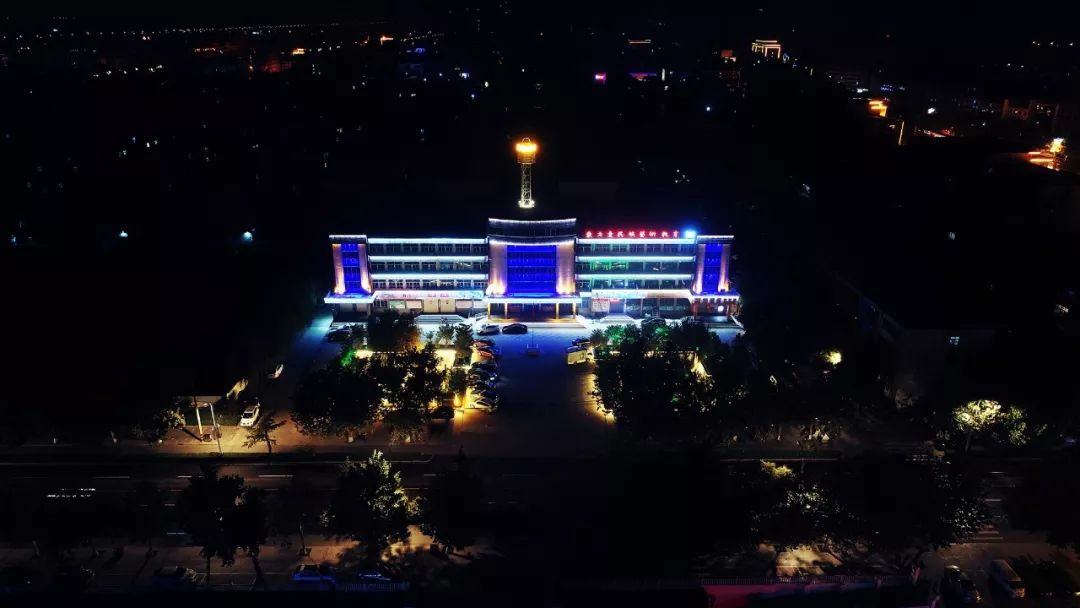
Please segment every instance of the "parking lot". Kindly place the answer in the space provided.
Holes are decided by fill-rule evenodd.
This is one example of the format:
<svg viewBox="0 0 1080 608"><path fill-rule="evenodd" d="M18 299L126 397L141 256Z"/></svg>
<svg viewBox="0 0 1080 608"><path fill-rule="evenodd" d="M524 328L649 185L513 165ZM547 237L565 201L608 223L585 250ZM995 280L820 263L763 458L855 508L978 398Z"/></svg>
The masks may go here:
<svg viewBox="0 0 1080 608"><path fill-rule="evenodd" d="M496 342L500 378L496 389L500 398L497 411L493 413L467 409L455 419L455 440L470 453L497 453L509 456L588 456L606 452L613 432L612 420L596 411L594 399L588 394L592 387L593 364L566 365L566 351L573 339L588 336L585 328L531 327L527 334L487 336ZM525 354L526 346L534 342L540 351L536 357Z"/></svg>

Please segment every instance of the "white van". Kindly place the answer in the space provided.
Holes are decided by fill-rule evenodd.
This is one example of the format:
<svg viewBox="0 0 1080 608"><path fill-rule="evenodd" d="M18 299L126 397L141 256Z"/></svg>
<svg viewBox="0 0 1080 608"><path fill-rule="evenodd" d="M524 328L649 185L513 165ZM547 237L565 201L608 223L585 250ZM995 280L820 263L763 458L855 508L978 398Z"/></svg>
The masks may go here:
<svg viewBox="0 0 1080 608"><path fill-rule="evenodd" d="M992 560L990 567L990 578L998 584L1010 597L1019 598L1025 597L1026 593L1024 582L1020 577L1012 568L1006 560L1002 559Z"/></svg>
<svg viewBox="0 0 1080 608"><path fill-rule="evenodd" d="M567 364L570 365L581 363L586 363L588 360L588 348L581 346L573 346L566 349L567 360Z"/></svg>

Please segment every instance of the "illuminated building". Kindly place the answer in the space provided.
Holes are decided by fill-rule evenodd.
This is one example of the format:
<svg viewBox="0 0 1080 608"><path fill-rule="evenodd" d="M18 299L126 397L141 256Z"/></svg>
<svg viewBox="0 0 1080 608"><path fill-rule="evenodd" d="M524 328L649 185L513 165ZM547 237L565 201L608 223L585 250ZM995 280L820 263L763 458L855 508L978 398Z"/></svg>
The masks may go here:
<svg viewBox="0 0 1080 608"><path fill-rule="evenodd" d="M414 313L470 315L483 312L495 317L544 319L574 316L600 317L614 313L639 318L647 316L678 317L697 315L729 318L737 312L739 298L730 280L732 235L699 235L694 232L650 227L579 227L576 219L520 220L490 218L487 235L479 238L385 238L361 235L330 235L335 285L324 301L335 306L335 315L352 316L388 309Z"/></svg>
<svg viewBox="0 0 1080 608"><path fill-rule="evenodd" d="M767 40L757 39L751 45L751 52L780 60L782 54L781 45L778 40Z"/></svg>

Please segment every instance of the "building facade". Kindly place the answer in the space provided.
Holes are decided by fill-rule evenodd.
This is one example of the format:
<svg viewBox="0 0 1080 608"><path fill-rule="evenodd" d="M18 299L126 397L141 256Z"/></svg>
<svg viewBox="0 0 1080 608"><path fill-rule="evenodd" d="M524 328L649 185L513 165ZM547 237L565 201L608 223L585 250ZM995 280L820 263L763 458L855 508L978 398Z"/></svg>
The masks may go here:
<svg viewBox="0 0 1080 608"><path fill-rule="evenodd" d="M335 317L361 316L388 309L415 314L485 314L498 318L556 319L576 316L599 317L620 313L636 318L655 316L677 318L691 315L729 318L738 312L739 298L730 281L732 235L700 235L690 231L597 227L581 229L575 219L517 220L491 218L486 236L479 238L391 238L360 235L330 235L335 282L325 301L335 307Z"/></svg>

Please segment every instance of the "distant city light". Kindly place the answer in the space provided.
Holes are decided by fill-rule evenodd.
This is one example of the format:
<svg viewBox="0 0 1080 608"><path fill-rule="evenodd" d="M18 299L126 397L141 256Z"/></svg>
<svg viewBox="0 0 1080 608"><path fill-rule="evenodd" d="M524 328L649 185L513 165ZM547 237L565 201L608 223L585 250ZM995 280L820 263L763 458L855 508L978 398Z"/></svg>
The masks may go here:
<svg viewBox="0 0 1080 608"><path fill-rule="evenodd" d="M695 230L685 230L681 233L683 234L683 238L692 239L696 238L697 234Z"/></svg>
<svg viewBox="0 0 1080 608"><path fill-rule="evenodd" d="M606 72L598 72L594 74L594 81L602 83L606 83L607 76Z"/></svg>
<svg viewBox="0 0 1080 608"><path fill-rule="evenodd" d="M242 234L242 238L245 242L249 242L253 241L253 231L248 230L250 231L246 231Z"/></svg>
<svg viewBox="0 0 1080 608"><path fill-rule="evenodd" d="M927 110L927 114L930 115L935 114L937 110L936 109L935 107L928 107Z"/></svg>
<svg viewBox="0 0 1080 608"><path fill-rule="evenodd" d="M707 112L711 112L711 105L706 105L705 107L705 111Z"/></svg>
<svg viewBox="0 0 1080 608"><path fill-rule="evenodd" d="M126 231L122 230L121 230L119 234L119 238L126 239L129 235Z"/></svg>
<svg viewBox="0 0 1080 608"><path fill-rule="evenodd" d="M489 83L488 81L484 81L483 84L484 88L488 88L489 87Z"/></svg>
<svg viewBox="0 0 1080 608"><path fill-rule="evenodd" d="M394 38L390 36L384 34L379 37L379 40L380 44L394 40Z"/></svg>
<svg viewBox="0 0 1080 608"><path fill-rule="evenodd" d="M464 71L460 73L460 77L464 79L468 79L470 77L470 73L465 71Z"/></svg>

